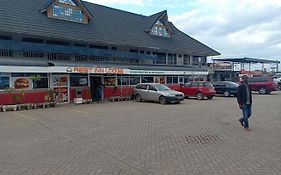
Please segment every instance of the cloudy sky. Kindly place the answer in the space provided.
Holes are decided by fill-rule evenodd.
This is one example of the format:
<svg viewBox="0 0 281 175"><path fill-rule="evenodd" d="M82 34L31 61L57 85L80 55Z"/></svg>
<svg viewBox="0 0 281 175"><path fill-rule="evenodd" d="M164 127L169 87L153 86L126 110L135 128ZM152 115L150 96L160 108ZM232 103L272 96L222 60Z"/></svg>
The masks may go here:
<svg viewBox="0 0 281 175"><path fill-rule="evenodd" d="M275 59L281 60L281 0L86 0L94 3L108 6L139 14L150 15L163 10L168 10L169 20L182 31L223 54L219 57L247 57Z"/></svg>

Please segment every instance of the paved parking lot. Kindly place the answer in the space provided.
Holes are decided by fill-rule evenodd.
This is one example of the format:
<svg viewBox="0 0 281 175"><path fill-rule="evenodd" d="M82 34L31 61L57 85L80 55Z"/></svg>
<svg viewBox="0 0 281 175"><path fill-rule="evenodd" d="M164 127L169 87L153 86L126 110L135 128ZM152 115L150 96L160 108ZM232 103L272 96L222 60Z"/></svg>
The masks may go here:
<svg viewBox="0 0 281 175"><path fill-rule="evenodd" d="M117 102L99 103L87 105L66 105L50 109L44 109L25 111L0 113L0 175L136 175L220 175L281 175L281 92L270 95L254 95L253 115L250 121L252 129L249 133L244 131L237 121L241 114L234 98L217 97L212 100L200 101L189 99L178 105L160 105L156 103Z"/></svg>

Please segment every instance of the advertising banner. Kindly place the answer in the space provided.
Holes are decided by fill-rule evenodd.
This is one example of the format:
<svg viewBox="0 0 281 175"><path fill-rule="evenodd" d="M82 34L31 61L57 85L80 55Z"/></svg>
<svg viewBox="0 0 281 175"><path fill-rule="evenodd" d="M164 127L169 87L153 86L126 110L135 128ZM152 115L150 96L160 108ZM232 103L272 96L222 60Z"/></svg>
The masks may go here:
<svg viewBox="0 0 281 175"><path fill-rule="evenodd" d="M30 77L12 77L12 85L14 88L18 90L22 89L29 90L27 89L32 89L32 81L28 78Z"/></svg>

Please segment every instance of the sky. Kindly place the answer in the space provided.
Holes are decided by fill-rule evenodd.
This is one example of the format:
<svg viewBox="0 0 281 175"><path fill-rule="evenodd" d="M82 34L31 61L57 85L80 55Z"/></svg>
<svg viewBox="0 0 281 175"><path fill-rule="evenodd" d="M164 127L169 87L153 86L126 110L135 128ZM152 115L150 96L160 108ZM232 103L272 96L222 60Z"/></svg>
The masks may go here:
<svg viewBox="0 0 281 175"><path fill-rule="evenodd" d="M244 57L257 58L263 58L277 60L278 58L281 62L281 0L85 0L90 2L131 12L148 16L161 11L166 10L168 11L169 20L179 29L187 34L219 52L222 54L218 58Z"/></svg>

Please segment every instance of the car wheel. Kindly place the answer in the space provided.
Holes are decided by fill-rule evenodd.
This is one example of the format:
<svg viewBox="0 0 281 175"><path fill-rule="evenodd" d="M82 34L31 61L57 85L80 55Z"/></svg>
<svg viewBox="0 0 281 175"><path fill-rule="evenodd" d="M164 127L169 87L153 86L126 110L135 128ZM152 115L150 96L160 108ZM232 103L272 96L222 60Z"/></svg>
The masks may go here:
<svg viewBox="0 0 281 175"><path fill-rule="evenodd" d="M162 95L159 99L159 103L163 105L166 104L166 98L163 96Z"/></svg>
<svg viewBox="0 0 281 175"><path fill-rule="evenodd" d="M137 102L141 102L142 101L142 97L140 95L136 95L135 100Z"/></svg>
<svg viewBox="0 0 281 175"><path fill-rule="evenodd" d="M177 101L176 103L175 101L175 104L179 104L180 102L181 101Z"/></svg>
<svg viewBox="0 0 281 175"><path fill-rule="evenodd" d="M213 99L213 96L209 96L207 97L209 100Z"/></svg>
<svg viewBox="0 0 281 175"><path fill-rule="evenodd" d="M225 91L224 94L225 97L229 97L230 95L229 91Z"/></svg>
<svg viewBox="0 0 281 175"><path fill-rule="evenodd" d="M204 98L203 93L199 92L196 94L197 99L199 100L203 100Z"/></svg>
<svg viewBox="0 0 281 175"><path fill-rule="evenodd" d="M266 94L267 90L266 88L262 87L259 89L259 93L262 94Z"/></svg>

